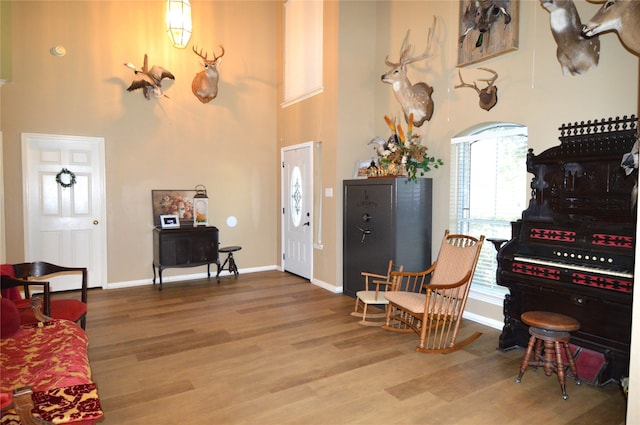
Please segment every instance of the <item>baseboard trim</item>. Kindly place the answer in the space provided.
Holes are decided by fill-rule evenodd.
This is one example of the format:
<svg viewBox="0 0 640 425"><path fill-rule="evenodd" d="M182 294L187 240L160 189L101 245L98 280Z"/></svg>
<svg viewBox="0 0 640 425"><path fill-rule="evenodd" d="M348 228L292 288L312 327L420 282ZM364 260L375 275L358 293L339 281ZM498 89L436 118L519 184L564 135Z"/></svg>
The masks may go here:
<svg viewBox="0 0 640 425"><path fill-rule="evenodd" d="M498 330L503 330L504 323L494 319L466 311L463 314L463 318L470 320L474 322L479 323Z"/></svg>
<svg viewBox="0 0 640 425"><path fill-rule="evenodd" d="M107 283L105 289L115 289L139 286L148 285L153 285L152 279L143 279L139 280ZM206 272L202 272L198 273L170 276L163 276L163 284L178 281L201 279L205 279L208 277ZM277 270L277 266L261 266L263 267L242 268L238 269L240 274L246 274L265 271ZM224 277L232 274L227 270L223 270L220 275L220 277ZM212 269L211 276L213 278L217 272L216 270ZM156 278L156 283L158 283L160 279Z"/></svg>
<svg viewBox="0 0 640 425"><path fill-rule="evenodd" d="M311 279L311 283L317 286L330 292L338 294L343 292L343 287L341 286L335 286L320 280L316 279Z"/></svg>

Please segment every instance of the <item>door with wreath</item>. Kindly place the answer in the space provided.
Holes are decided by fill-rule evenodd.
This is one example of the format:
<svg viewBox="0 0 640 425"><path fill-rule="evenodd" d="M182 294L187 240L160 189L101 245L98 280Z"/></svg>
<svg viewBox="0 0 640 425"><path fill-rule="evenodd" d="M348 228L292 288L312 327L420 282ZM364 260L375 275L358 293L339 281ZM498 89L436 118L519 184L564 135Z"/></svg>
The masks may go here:
<svg viewBox="0 0 640 425"><path fill-rule="evenodd" d="M106 211L104 173L104 138L22 133L25 245L25 261L45 261L64 266L88 267L89 287L106 287ZM54 290L77 289L77 285L69 277L61 276L50 280Z"/></svg>

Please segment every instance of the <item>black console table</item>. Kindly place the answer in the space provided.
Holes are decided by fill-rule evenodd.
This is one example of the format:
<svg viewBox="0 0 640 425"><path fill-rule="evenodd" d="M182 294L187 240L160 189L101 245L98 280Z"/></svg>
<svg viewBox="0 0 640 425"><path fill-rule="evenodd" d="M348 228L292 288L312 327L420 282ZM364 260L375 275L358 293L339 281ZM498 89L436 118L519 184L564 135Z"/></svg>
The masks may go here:
<svg viewBox="0 0 640 425"><path fill-rule="evenodd" d="M162 272L164 268L181 267L191 267L207 265L207 274L210 278L210 265L215 264L219 267L219 261L218 248L219 244L218 231L217 227L186 227L182 228L168 229L155 228L153 232L153 280L154 286L156 281L156 267L159 274L159 290L162 290Z"/></svg>

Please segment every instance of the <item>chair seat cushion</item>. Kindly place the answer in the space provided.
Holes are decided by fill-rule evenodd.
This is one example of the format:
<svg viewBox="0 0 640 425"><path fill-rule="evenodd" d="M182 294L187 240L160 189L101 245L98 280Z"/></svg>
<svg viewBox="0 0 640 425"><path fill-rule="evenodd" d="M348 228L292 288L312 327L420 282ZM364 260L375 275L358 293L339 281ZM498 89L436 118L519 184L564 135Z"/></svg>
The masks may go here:
<svg viewBox="0 0 640 425"><path fill-rule="evenodd" d="M33 413L41 418L54 424L67 423L72 423L76 424L80 421L89 421L101 418L103 414L102 408L98 396L97 387L95 383L83 384L56 388L46 391L42 391L34 392L33 397L35 408Z"/></svg>
<svg viewBox="0 0 640 425"><path fill-rule="evenodd" d="M58 387L90 383L91 372L87 355L88 337L77 324L64 320L56 320L36 325L22 325L14 337L0 340L0 392L10 392L19 387L26 386L31 386L34 391L42 391Z"/></svg>
<svg viewBox="0 0 640 425"><path fill-rule="evenodd" d="M0 339L8 338L14 335L20 328L20 314L13 301L6 298L0 298Z"/></svg>
<svg viewBox="0 0 640 425"><path fill-rule="evenodd" d="M87 310L86 304L78 300L70 299L62 299L58 300L50 300L50 317L57 319L63 319L76 322L82 318L86 314ZM29 323L36 323L37 320L32 309L21 311L20 315L22 324Z"/></svg>
<svg viewBox="0 0 640 425"><path fill-rule="evenodd" d="M391 302L405 309L415 313L423 313L425 308L426 295L421 293L408 292L404 291L392 291L386 293L386 299Z"/></svg>
<svg viewBox="0 0 640 425"><path fill-rule="evenodd" d="M388 304L388 300L385 297L385 292L381 292L371 291L357 291L356 295L358 299L367 304Z"/></svg>
<svg viewBox="0 0 640 425"><path fill-rule="evenodd" d="M11 300L18 300L22 298L20 291L18 287L10 287L12 288L1 289L0 291L2 298L7 298ZM14 278L16 277L14 269L12 264L0 264L0 275L8 276Z"/></svg>

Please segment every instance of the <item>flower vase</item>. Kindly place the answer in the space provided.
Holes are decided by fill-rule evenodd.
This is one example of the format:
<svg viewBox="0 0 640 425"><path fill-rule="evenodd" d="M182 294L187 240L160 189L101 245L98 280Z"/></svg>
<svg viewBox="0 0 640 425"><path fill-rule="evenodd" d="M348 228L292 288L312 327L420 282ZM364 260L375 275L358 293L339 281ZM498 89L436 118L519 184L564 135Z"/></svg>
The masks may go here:
<svg viewBox="0 0 640 425"><path fill-rule="evenodd" d="M407 177L408 175L408 173L405 164L400 164L400 165L397 169L397 173L396 175L400 177Z"/></svg>

